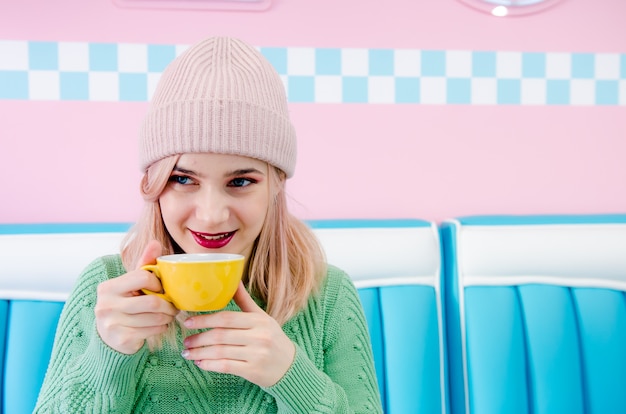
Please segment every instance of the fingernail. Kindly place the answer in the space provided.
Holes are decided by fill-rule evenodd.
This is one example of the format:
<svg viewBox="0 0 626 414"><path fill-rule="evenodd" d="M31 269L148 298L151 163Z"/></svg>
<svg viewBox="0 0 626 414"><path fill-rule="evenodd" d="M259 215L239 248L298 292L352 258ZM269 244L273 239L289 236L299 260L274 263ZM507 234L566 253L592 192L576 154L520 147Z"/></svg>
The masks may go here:
<svg viewBox="0 0 626 414"><path fill-rule="evenodd" d="M194 323L193 319L189 318L190 319L186 319L184 322L185 327L190 328L192 328L194 324Z"/></svg>
<svg viewBox="0 0 626 414"><path fill-rule="evenodd" d="M186 349L181 352L181 356L184 358L187 358L188 357L190 352L188 352L190 351Z"/></svg>

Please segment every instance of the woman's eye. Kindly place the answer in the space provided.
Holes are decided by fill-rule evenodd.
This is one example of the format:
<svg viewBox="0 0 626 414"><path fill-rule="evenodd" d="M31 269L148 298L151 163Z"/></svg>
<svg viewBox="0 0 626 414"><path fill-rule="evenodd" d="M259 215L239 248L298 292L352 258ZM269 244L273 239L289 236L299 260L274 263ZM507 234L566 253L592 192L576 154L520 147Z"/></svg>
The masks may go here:
<svg viewBox="0 0 626 414"><path fill-rule="evenodd" d="M254 181L250 179L241 177L240 178L236 178L231 181L229 185L233 187L244 187L254 183Z"/></svg>
<svg viewBox="0 0 626 414"><path fill-rule="evenodd" d="M176 175L172 175L169 180L174 183L184 185L188 185L193 183L192 179L188 177L184 176Z"/></svg>

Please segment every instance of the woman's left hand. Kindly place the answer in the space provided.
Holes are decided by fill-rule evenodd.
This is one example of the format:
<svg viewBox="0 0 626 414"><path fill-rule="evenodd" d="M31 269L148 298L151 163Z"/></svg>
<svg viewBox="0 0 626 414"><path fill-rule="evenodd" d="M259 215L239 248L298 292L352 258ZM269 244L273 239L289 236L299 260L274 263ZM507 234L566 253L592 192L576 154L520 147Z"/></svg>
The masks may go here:
<svg viewBox="0 0 626 414"><path fill-rule="evenodd" d="M234 300L243 312L224 311L206 315L199 315L191 317L185 321L185 327L192 329L210 329L204 332L187 337L184 341L185 349L182 354L184 358L195 361L196 365L204 370L237 375L262 387L268 387L277 383L287 371L293 362L295 354L295 345L285 334L278 323L256 304L241 282L234 296Z"/></svg>

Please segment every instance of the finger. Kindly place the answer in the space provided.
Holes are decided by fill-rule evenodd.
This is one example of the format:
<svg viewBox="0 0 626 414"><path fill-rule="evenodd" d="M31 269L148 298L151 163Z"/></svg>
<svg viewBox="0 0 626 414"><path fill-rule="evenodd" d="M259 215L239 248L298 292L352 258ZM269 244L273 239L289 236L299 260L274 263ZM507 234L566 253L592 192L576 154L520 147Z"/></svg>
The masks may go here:
<svg viewBox="0 0 626 414"><path fill-rule="evenodd" d="M233 298L235 302L243 312L248 312L261 313L265 314L265 311L256 304L250 295L245 288L241 281Z"/></svg>
<svg viewBox="0 0 626 414"><path fill-rule="evenodd" d="M133 292L133 295L139 295L144 294L139 290L145 289L157 292L161 292L162 288L160 280L150 272L141 269L142 266L156 263L156 259L162 254L162 246L158 240L150 240L146 246L138 262L137 270L141 275L141 277L138 276L132 279L135 283L132 288Z"/></svg>
<svg viewBox="0 0 626 414"><path fill-rule="evenodd" d="M173 318L173 317L177 316L180 311L171 303L155 295L143 295L132 298L132 305L126 309L126 313L135 315L144 313L151 314L160 314L167 315ZM131 301L127 299L127 303Z"/></svg>
<svg viewBox="0 0 626 414"><path fill-rule="evenodd" d="M103 341L112 348L124 354L134 354L143 346L146 338L162 334L167 331L169 325L164 325L152 327L140 328L132 328L123 326L107 327L100 323L97 323L98 332Z"/></svg>
<svg viewBox="0 0 626 414"><path fill-rule="evenodd" d="M208 346L196 348L187 348L183 350L181 354L185 359L197 361L206 360L226 360L249 361L251 351L244 346L238 345L211 345L213 346Z"/></svg>
<svg viewBox="0 0 626 414"><path fill-rule="evenodd" d="M197 315L187 318L184 322L185 326L190 329L214 329L218 328L237 329L250 329L257 325L259 322L257 314L234 311L222 311L212 314Z"/></svg>
<svg viewBox="0 0 626 414"><path fill-rule="evenodd" d="M140 313L136 314L119 314L117 324L131 328L147 328L164 326L170 323L174 320L175 315L172 315L164 313Z"/></svg>
<svg viewBox="0 0 626 414"><path fill-rule="evenodd" d="M140 289L146 289L159 292L162 289L160 281L155 275L148 271L144 270L136 270L130 272L103 282L98 286L98 296L137 296L141 294Z"/></svg>
<svg viewBox="0 0 626 414"><path fill-rule="evenodd" d="M145 270L139 270L140 274L135 281L136 282L135 289L138 291L144 289L154 292L163 293L163 289L161 281L155 274L149 271ZM143 292L140 293L143 294Z"/></svg>
<svg viewBox="0 0 626 414"><path fill-rule="evenodd" d="M184 339L183 343L186 348L190 349L197 348L212 347L216 345L227 345L240 346L250 344L250 340L247 336L247 329L235 328L213 328L206 331L191 335Z"/></svg>
<svg viewBox="0 0 626 414"><path fill-rule="evenodd" d="M183 324L190 329L200 329L217 328L221 327L235 329L248 329L258 325L263 319L263 317L268 317L267 313L260 307L256 304L250 295L246 290L242 282L240 282L233 298L235 302L243 312L223 311L207 315L198 315L187 319Z"/></svg>
<svg viewBox="0 0 626 414"><path fill-rule="evenodd" d="M156 263L156 258L162 254L162 246L158 240L152 240L146 245L137 265L137 270L143 266L148 264L152 264Z"/></svg>
<svg viewBox="0 0 626 414"><path fill-rule="evenodd" d="M134 315L145 313L160 313L175 316L180 312L169 302L155 295L132 295L132 292L126 293L122 295L113 293L105 293L105 288L102 283L98 288L98 299L96 305L96 309L102 316L123 314Z"/></svg>

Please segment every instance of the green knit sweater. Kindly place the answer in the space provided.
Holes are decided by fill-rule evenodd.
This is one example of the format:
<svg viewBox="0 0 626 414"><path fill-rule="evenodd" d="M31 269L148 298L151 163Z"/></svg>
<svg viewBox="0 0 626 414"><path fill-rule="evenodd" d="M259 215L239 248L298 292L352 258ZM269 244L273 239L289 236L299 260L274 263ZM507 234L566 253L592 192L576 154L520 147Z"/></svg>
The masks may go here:
<svg viewBox="0 0 626 414"><path fill-rule="evenodd" d="M117 352L102 342L95 328L94 310L97 284L125 273L119 255L102 257L90 264L80 277L62 312L49 365L34 413L235 413L382 413L367 327L357 292L348 276L330 265L320 295L311 298L306 307L284 325L283 330L296 345L295 360L284 376L274 386L262 388L237 376L204 371L181 357L182 339L179 332L178 345L174 348L165 343L162 349L152 352L145 346L135 354L127 355ZM226 309L239 310L232 300Z"/></svg>

